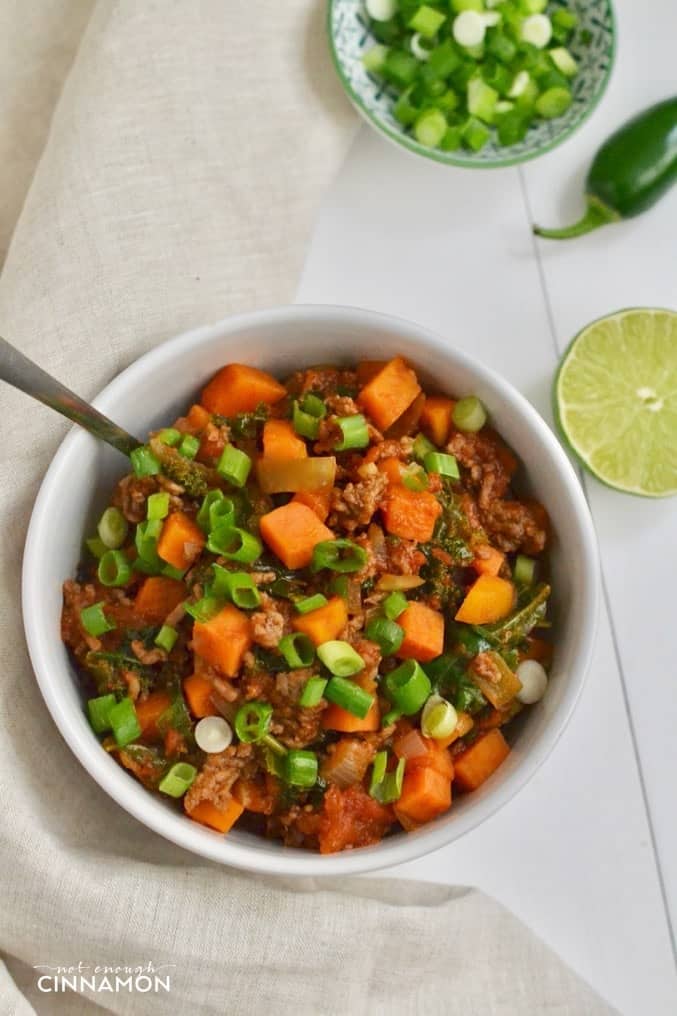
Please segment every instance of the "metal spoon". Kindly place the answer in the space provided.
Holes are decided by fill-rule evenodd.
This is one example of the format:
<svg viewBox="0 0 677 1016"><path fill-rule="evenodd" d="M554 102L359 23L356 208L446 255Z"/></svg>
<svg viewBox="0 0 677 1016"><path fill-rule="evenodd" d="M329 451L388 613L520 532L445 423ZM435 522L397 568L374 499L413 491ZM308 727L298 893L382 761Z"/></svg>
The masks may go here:
<svg viewBox="0 0 677 1016"><path fill-rule="evenodd" d="M0 379L29 395L73 421L95 436L126 455L142 444L137 438L131 435L64 386L0 336Z"/></svg>

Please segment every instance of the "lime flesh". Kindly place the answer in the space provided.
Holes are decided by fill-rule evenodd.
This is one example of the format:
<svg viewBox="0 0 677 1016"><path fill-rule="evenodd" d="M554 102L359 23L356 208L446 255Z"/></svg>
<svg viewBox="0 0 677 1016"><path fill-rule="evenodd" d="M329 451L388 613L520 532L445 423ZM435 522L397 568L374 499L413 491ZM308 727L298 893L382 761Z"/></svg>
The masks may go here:
<svg viewBox="0 0 677 1016"><path fill-rule="evenodd" d="M563 435L583 464L601 481L623 491L649 497L662 497L677 494L677 311L639 308L623 310L589 325L575 337L564 356L555 380L554 395L556 416Z"/></svg>

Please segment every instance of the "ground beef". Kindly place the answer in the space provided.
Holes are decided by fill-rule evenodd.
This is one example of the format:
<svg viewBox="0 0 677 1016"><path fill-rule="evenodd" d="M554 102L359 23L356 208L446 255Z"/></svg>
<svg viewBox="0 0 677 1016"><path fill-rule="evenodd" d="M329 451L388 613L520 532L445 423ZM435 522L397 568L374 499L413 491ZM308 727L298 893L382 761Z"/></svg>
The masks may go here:
<svg viewBox="0 0 677 1016"><path fill-rule="evenodd" d="M82 659L90 650L97 651L101 649L101 641L97 638L88 634L82 626L80 619L80 613L82 609L95 603L97 599L96 589L93 584L81 584L71 580L66 580L63 585L63 599L64 603L61 618L61 638L78 659Z"/></svg>
<svg viewBox="0 0 677 1016"><path fill-rule="evenodd" d="M250 671L246 670L242 677L238 683L240 694L240 698L244 701L251 701L255 700L270 701L273 691L275 682L273 676L261 670L254 669Z"/></svg>
<svg viewBox="0 0 677 1016"><path fill-rule="evenodd" d="M321 819L320 813L310 804L303 805L295 804L285 811L270 817L267 822L266 835L271 838L282 840L286 846L318 850L318 835Z"/></svg>
<svg viewBox="0 0 677 1016"><path fill-rule="evenodd" d="M272 649L277 647L282 636L290 629L289 622L289 610L287 605L275 600L265 593L261 593L261 609L251 615L252 637L254 642L265 648Z"/></svg>
<svg viewBox="0 0 677 1016"><path fill-rule="evenodd" d="M502 677L501 672L499 668L488 652L482 652L477 655L472 662L471 666L471 670L491 684L497 686L501 683Z"/></svg>
<svg viewBox="0 0 677 1016"><path fill-rule="evenodd" d="M369 449L365 456L365 462L370 462L377 463L384 459L393 457L403 461L407 460L412 455L414 440L409 436L405 436L397 440L393 439L383 440L380 443Z"/></svg>
<svg viewBox="0 0 677 1016"><path fill-rule="evenodd" d="M426 560L425 555L419 550L416 542L401 538L387 539L387 565L385 570L390 573L405 575L417 575Z"/></svg>
<svg viewBox="0 0 677 1016"><path fill-rule="evenodd" d="M360 412L359 408L353 399L349 396L333 394L327 396L325 400L326 405L329 411L338 417L342 417L356 415Z"/></svg>
<svg viewBox="0 0 677 1016"><path fill-rule="evenodd" d="M333 494L329 526L349 533L368 525L380 505L388 484L387 478L374 467L374 473L357 483L349 482L343 489L335 488Z"/></svg>
<svg viewBox="0 0 677 1016"><path fill-rule="evenodd" d="M540 506L535 507L521 502L499 500L492 503L485 509L481 511L482 522L492 544L499 549L506 552L521 550L528 554L538 554L544 549L547 538L547 529L543 519L543 512Z"/></svg>
<svg viewBox="0 0 677 1016"><path fill-rule="evenodd" d="M341 442L343 438L343 434L337 422L337 417L334 415L329 415L320 421L319 426L318 437L313 447L314 454L321 455L334 452L337 444Z"/></svg>
<svg viewBox="0 0 677 1016"><path fill-rule="evenodd" d="M317 367L295 372L290 379L287 385L289 392L294 395L299 395L311 392L324 397L336 394L338 388L353 390L357 391L358 386L356 371L332 367Z"/></svg>
<svg viewBox="0 0 677 1016"><path fill-rule="evenodd" d="M159 647L148 649L141 640L136 639L131 641L131 648L134 654L140 662L147 666L151 666L157 663L164 662L167 658L167 653Z"/></svg>
<svg viewBox="0 0 677 1016"><path fill-rule="evenodd" d="M200 461L207 462L213 462L219 458L229 440L230 434L228 426L225 424L218 425L210 421L202 432L199 456Z"/></svg>
<svg viewBox="0 0 677 1016"><path fill-rule="evenodd" d="M158 481L155 476L137 477L131 474L122 478L115 488L112 499L112 504L120 509L127 520L136 524L146 519L146 504L148 496L158 490Z"/></svg>
<svg viewBox="0 0 677 1016"><path fill-rule="evenodd" d="M314 707L300 707L298 701L302 690L306 682L314 673L313 668L303 668L293 671L278 673L271 688L268 701L272 704L274 711L271 733L278 737L289 748L302 748L317 740L321 730L321 716L327 705L324 701Z"/></svg>
<svg viewBox="0 0 677 1016"><path fill-rule="evenodd" d="M257 765L252 745L248 744L240 744L236 746L231 746L221 753L208 755L203 767L185 796L184 801L185 810L190 813L200 802L207 800L217 808L224 809L231 798L231 787L240 776L250 777L254 775Z"/></svg>
<svg viewBox="0 0 677 1016"><path fill-rule="evenodd" d="M468 470L471 484L478 492L478 501L480 509L484 509L503 496L507 491L516 463L512 455L502 443L490 433L467 433L456 431L447 444L447 451L454 455L459 463Z"/></svg>
<svg viewBox="0 0 677 1016"><path fill-rule="evenodd" d="M381 659L381 655L380 648L377 643L365 638L359 637L352 643L355 650L362 658L365 664L365 668L362 674L369 679L375 679Z"/></svg>

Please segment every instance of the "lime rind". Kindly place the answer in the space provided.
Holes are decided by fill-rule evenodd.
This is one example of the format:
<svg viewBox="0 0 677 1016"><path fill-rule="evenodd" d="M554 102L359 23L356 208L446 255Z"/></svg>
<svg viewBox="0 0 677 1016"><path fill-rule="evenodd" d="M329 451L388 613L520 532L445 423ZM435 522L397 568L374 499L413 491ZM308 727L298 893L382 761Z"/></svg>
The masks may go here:
<svg viewBox="0 0 677 1016"><path fill-rule="evenodd" d="M573 339L560 364L553 387L555 417L560 430L571 450L600 481L613 488L637 495L656 498L677 494L677 312L659 309L631 308L590 323Z"/></svg>

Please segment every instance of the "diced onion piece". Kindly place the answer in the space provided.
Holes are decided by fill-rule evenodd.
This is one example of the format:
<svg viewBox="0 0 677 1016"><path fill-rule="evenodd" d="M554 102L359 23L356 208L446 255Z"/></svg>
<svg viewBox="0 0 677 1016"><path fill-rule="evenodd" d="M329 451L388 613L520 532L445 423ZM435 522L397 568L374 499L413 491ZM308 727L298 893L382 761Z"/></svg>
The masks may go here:
<svg viewBox="0 0 677 1016"><path fill-rule="evenodd" d="M417 728L412 730L396 740L396 753L399 758L410 759L425 757L427 754L427 747L422 735Z"/></svg>
<svg viewBox="0 0 677 1016"><path fill-rule="evenodd" d="M466 10L458 14L453 23L453 35L456 42L460 45L466 48L471 48L479 45L484 41L486 30L486 25L483 14L477 12L472 10Z"/></svg>
<svg viewBox="0 0 677 1016"><path fill-rule="evenodd" d="M424 584L425 580L419 576L413 575L398 575L386 573L381 576L377 583L376 588L383 591L406 590L417 588Z"/></svg>
<svg viewBox="0 0 677 1016"><path fill-rule="evenodd" d="M546 690L548 681L547 673L541 663L535 660L523 660L517 668L516 674L522 685L521 689L517 694L516 698L525 705L531 705L541 700Z"/></svg>
<svg viewBox="0 0 677 1016"><path fill-rule="evenodd" d="M540 49L545 48L550 41L552 34L552 25L550 19L546 14L532 14L524 20L521 27L521 36L522 40Z"/></svg>
<svg viewBox="0 0 677 1016"><path fill-rule="evenodd" d="M458 714L453 705L441 696L434 694L429 697L424 707L421 718L421 729L423 734L434 739L441 739L449 737L456 728L458 721Z"/></svg>
<svg viewBox="0 0 677 1016"><path fill-rule="evenodd" d="M388 21L394 16L397 10L397 0L365 0L366 11L370 18L376 21Z"/></svg>
<svg viewBox="0 0 677 1016"><path fill-rule="evenodd" d="M208 716L201 719L195 727L195 740L199 748L203 751L210 754L220 753L230 746L233 735L231 726L225 719L219 716Z"/></svg>
<svg viewBox="0 0 677 1016"><path fill-rule="evenodd" d="M530 82L530 74L525 70L521 70L516 76L508 93L509 98L516 98L523 94Z"/></svg>
<svg viewBox="0 0 677 1016"><path fill-rule="evenodd" d="M327 457L314 457L299 459L280 459L269 457L263 457L258 460L256 470L258 481L263 492L268 494L319 490L325 487L333 487L336 473L336 459L332 456Z"/></svg>
<svg viewBox="0 0 677 1016"><path fill-rule="evenodd" d="M419 61L428 61L430 54L430 50L423 45L422 45L420 33L415 33L412 37L410 43L411 52Z"/></svg>

